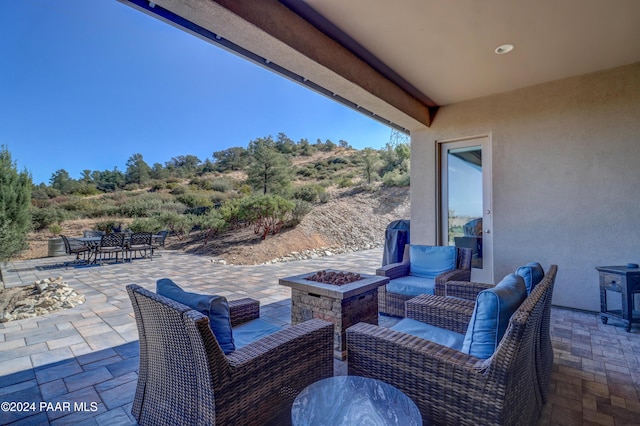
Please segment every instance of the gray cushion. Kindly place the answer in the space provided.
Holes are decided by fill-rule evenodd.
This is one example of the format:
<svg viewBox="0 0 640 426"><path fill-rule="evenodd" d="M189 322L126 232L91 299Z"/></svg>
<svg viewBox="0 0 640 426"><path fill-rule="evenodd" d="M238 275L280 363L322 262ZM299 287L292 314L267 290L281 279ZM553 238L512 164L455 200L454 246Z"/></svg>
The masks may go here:
<svg viewBox="0 0 640 426"><path fill-rule="evenodd" d="M456 256L457 252L455 246L436 246L410 245L409 249L410 267L410 274L414 276L434 279L438 275L442 273L456 268Z"/></svg>
<svg viewBox="0 0 640 426"><path fill-rule="evenodd" d="M392 280L387 284L386 289L388 292L402 294L402 295L414 297L423 294L434 294L435 283L435 279L417 277L415 276L404 276L393 280Z"/></svg>
<svg viewBox="0 0 640 426"><path fill-rule="evenodd" d="M509 274L494 287L481 291L478 295L473 313L465 335L462 351L475 357L483 359L489 358L495 351L507 328L510 318L527 296L526 289L523 278L515 274Z"/></svg>
<svg viewBox="0 0 640 426"><path fill-rule="evenodd" d="M418 337L460 351L463 345L464 335L446 329L440 328L430 324L407 318L406 317L390 328L393 330L398 331Z"/></svg>
<svg viewBox="0 0 640 426"><path fill-rule="evenodd" d="M544 271L541 265L537 262L532 262L520 267L516 270L516 274L520 275L524 279L525 285L527 289L527 294L530 294L534 288L544 277Z"/></svg>
<svg viewBox="0 0 640 426"><path fill-rule="evenodd" d="M282 327L260 318L246 322L233 328L233 337L236 350L254 341L274 333L282 329Z"/></svg>
<svg viewBox="0 0 640 426"><path fill-rule="evenodd" d="M157 294L164 296L198 311L209 318L210 327L218 343L225 354L229 354L235 350L234 340L231 325L229 308L228 303L225 297L212 295L204 295L187 292L182 289L170 279L165 278L157 281L157 286L156 290Z"/></svg>

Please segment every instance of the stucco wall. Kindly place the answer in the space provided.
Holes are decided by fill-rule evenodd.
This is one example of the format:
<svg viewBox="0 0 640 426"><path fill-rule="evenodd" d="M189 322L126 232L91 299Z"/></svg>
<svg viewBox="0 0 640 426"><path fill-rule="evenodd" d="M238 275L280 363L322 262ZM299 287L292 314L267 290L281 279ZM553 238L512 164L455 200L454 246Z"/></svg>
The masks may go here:
<svg viewBox="0 0 640 426"><path fill-rule="evenodd" d="M431 128L412 132L412 242L430 244L436 241L436 186L435 141L490 133L492 142L494 274L497 280L527 261L540 261L545 267L554 262L559 268L553 300L554 305L599 311L598 275L595 266L640 262L640 63L610 70L540 85L507 93L443 107L438 111Z"/></svg>

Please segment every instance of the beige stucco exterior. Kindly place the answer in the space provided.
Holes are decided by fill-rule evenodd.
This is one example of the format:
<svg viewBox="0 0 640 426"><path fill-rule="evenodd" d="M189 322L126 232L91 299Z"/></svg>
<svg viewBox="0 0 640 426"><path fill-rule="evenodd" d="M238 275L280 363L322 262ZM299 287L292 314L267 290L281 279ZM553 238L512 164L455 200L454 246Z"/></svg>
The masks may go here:
<svg viewBox="0 0 640 426"><path fill-rule="evenodd" d="M492 151L493 237L494 276L498 280L521 264L537 260L546 267L553 263L559 266L553 301L555 305L595 311L599 310L598 275L594 266L640 262L640 63L544 84L440 108L430 128L412 131L412 170L411 182L412 218L412 243L432 244L436 242L436 207L437 193L436 141L478 135L490 135Z"/></svg>

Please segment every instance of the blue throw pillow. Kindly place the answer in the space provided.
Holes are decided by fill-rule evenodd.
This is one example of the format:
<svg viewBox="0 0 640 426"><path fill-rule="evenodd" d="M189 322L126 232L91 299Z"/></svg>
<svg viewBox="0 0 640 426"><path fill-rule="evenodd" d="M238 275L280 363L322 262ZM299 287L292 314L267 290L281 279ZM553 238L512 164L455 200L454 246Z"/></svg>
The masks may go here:
<svg viewBox="0 0 640 426"><path fill-rule="evenodd" d="M537 262L532 262L520 267L516 270L516 274L522 276L524 280L527 291L529 295L534 288L544 277L544 271L541 265Z"/></svg>
<svg viewBox="0 0 640 426"><path fill-rule="evenodd" d="M494 353L508 326L510 318L527 296L525 284L522 277L513 273L508 275L494 287L480 292L477 297L475 307L467 329L461 351L478 358L487 359Z"/></svg>
<svg viewBox="0 0 640 426"><path fill-rule="evenodd" d="M410 274L418 277L434 279L438 275L444 272L455 269L457 260L456 257L457 252L455 246L435 246L409 245L410 269Z"/></svg>
<svg viewBox="0 0 640 426"><path fill-rule="evenodd" d="M156 290L157 294L164 296L198 311L209 318L210 327L218 343L225 354L229 354L235 350L228 303L225 297L212 295L203 295L184 291L170 279L165 278L157 281L157 286Z"/></svg>

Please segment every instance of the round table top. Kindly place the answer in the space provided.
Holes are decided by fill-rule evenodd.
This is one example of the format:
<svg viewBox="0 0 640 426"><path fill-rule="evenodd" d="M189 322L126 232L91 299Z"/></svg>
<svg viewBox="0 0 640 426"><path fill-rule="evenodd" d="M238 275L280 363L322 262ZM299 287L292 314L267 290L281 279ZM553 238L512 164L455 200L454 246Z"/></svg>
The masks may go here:
<svg viewBox="0 0 640 426"><path fill-rule="evenodd" d="M393 386L378 380L356 376L337 376L321 380L306 387L296 398L293 404L291 417L293 425L312 425L316 426L327 425L335 426L342 425L356 426L363 425L422 425L421 414L413 401L398 389Z"/></svg>

